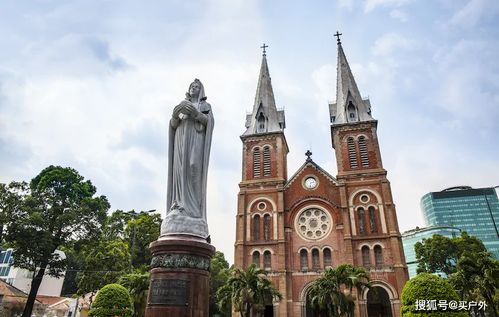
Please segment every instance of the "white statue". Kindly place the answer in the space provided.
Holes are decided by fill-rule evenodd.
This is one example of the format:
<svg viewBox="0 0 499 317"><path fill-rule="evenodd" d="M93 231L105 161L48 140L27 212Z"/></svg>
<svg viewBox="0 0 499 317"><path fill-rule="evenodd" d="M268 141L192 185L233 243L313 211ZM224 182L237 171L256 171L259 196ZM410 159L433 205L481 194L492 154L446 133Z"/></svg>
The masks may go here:
<svg viewBox="0 0 499 317"><path fill-rule="evenodd" d="M175 107L170 121L169 136L168 168L167 203L167 213L161 227L161 236L176 235L180 234L197 236L205 239L209 236L206 218L206 198L207 174L214 120L210 104L206 102L203 84L196 78L190 85L185 100Z"/></svg>

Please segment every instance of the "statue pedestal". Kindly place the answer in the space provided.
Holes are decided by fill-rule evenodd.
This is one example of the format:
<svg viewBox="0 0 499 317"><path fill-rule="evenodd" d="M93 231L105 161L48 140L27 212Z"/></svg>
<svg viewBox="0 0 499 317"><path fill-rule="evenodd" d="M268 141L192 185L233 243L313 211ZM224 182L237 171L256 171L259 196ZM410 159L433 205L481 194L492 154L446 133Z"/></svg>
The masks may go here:
<svg viewBox="0 0 499 317"><path fill-rule="evenodd" d="M210 261L215 253L215 248L204 240L190 236L176 235L172 236L160 237L157 241L150 243L150 249L153 255L151 266L151 280L149 290L145 317L164 317L168 316L183 317L208 317L209 309L209 271Z"/></svg>

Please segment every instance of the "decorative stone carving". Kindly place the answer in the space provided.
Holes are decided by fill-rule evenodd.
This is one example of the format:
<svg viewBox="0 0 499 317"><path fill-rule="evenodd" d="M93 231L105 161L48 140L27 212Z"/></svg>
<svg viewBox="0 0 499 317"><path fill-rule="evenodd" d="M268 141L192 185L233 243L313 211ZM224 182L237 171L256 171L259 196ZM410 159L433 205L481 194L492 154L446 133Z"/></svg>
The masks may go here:
<svg viewBox="0 0 499 317"><path fill-rule="evenodd" d="M310 208L301 212L298 216L296 220L295 225L296 230L304 239L309 240L317 240L322 238L330 232L332 222L329 214L321 209L315 208Z"/></svg>
<svg viewBox="0 0 499 317"><path fill-rule="evenodd" d="M205 257L195 255L187 254L162 254L160 255L154 256L151 262L151 268L155 268L159 267L164 268L189 268L200 269L209 271L210 265L210 259Z"/></svg>

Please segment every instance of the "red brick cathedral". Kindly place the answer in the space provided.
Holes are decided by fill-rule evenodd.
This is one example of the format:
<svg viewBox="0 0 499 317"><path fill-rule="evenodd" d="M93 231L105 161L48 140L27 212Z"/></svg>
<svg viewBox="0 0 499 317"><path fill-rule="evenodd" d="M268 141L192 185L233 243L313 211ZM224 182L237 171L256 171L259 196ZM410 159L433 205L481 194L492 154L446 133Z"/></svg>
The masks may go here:
<svg viewBox="0 0 499 317"><path fill-rule="evenodd" d="M380 316L395 317L400 316L400 297L402 289L408 277L394 203L389 182L386 177L387 171L383 168L377 136L377 121L372 117L370 101L361 97L340 42L338 41L337 88L336 103L329 105L332 144L336 157L338 174L335 178L312 160L311 153L307 151L304 164L289 178L287 170L287 155L289 151L285 135L285 116L283 110L277 110L266 58L264 51L253 110L246 118L246 130L241 137L243 144L242 180L239 184L235 254L235 266L245 268L254 263L268 271L270 279L283 295L281 302L269 303L265 310L264 316L317 316L306 297L312 282L328 268L347 263L367 268L373 285L372 289L356 295L356 316Z"/></svg>

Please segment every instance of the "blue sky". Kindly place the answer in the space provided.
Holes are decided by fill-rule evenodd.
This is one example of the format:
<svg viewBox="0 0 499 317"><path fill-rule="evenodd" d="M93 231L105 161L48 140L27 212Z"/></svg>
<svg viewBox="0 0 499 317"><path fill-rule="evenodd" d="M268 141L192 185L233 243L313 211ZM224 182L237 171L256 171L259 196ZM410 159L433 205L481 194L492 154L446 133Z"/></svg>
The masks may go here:
<svg viewBox="0 0 499 317"><path fill-rule="evenodd" d="M457 185L479 187L499 185L499 2L492 0L433 0L248 1L236 0L199 1L0 1L0 181L29 180L50 164L73 167L97 186L99 194L107 195L114 209L159 210L164 216L166 200L166 156L167 124L173 108L183 98L189 84L195 77L202 80L216 119L209 174L208 215L212 242L232 262L235 231L236 198L240 176L242 146L239 137L244 131L245 115L252 107L261 59L262 42L269 44L267 56L277 105L286 111L287 127L285 131L290 150L288 157L288 174L292 175L305 159L304 152L310 148L315 162L336 176L336 164L330 138L327 102L335 99L336 42L332 35L338 30L343 33L342 43L362 95L370 98L374 117L378 120L378 133L384 165L391 181L401 232L423 224L418 202L423 194Z"/></svg>

